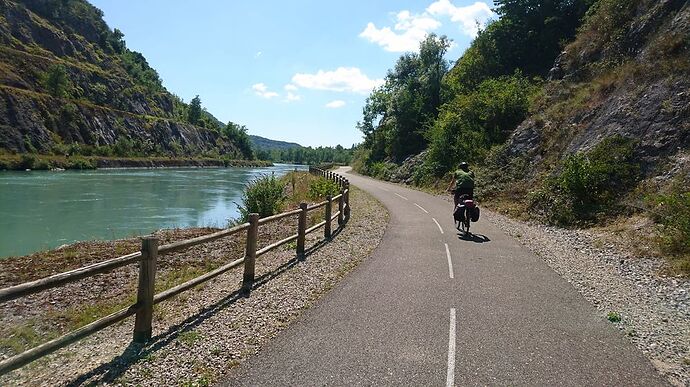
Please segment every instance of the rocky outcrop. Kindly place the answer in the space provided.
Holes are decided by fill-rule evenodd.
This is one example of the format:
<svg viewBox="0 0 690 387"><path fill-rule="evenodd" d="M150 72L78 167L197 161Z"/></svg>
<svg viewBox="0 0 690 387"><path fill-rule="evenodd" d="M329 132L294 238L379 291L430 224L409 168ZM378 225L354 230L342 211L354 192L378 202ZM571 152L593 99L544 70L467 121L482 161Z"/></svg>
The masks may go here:
<svg viewBox="0 0 690 387"><path fill-rule="evenodd" d="M83 0L0 0L0 150L22 153L35 150L41 153L56 152L56 145L82 144L95 147L114 146L119 140L126 140L148 154L157 155L197 155L205 153L238 155L237 147L229 140L219 134L217 128L205 128L180 121L187 108L179 98L167 92L142 55L126 49L120 37L112 32L102 19L102 12ZM45 81L47 74L56 66L63 68L68 82L65 95L52 96L47 89Z"/></svg>
<svg viewBox="0 0 690 387"><path fill-rule="evenodd" d="M582 35L559 56L551 72L552 81L546 87L545 97L541 107L512 134L505 151L509 158L523 157L536 166L533 176L554 164L541 162L547 159L559 158L573 153L590 149L607 137L618 135L637 140L636 153L647 176L652 176L678 155L690 149L690 59L687 55L690 44L690 5L687 1L661 0L657 2L641 1L632 22L620 28L621 37L605 36L609 41L582 41L588 35Z"/></svg>
<svg viewBox="0 0 690 387"><path fill-rule="evenodd" d="M26 152L32 147L43 153L49 152L58 140L67 143L77 143L94 146L114 145L121 137L139 144L153 153L172 152L182 149L193 149L200 153L217 149L224 152L233 152L233 145L222 140L217 132L170 120L114 111L107 108L86 104L74 103L60 99L0 87L0 148Z"/></svg>

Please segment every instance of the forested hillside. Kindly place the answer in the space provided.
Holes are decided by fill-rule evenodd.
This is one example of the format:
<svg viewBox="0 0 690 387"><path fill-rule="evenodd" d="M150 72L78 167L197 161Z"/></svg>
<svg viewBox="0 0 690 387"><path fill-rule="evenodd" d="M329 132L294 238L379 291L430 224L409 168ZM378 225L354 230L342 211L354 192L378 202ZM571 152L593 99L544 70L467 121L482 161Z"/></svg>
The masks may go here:
<svg viewBox="0 0 690 387"><path fill-rule="evenodd" d="M256 153L258 158L262 160L269 160L275 162L305 164L316 165L328 163L333 163L343 165L347 165L351 161L353 150L344 148L340 145L333 147L294 147L279 149L258 149Z"/></svg>
<svg viewBox="0 0 690 387"><path fill-rule="evenodd" d="M389 72L384 85L370 94L359 125L366 139L357 151L353 166L363 173L412 184L445 188L450 180L449 175L461 161L468 161L477 173L477 191L482 201L520 216L527 216L562 225L586 225L641 211L658 222L658 229L669 254L689 255L690 228L690 6L686 0L494 0L497 17L482 30L466 52L451 67L442 59L448 44L444 37L430 36L421 43L419 53L404 54Z"/></svg>
<svg viewBox="0 0 690 387"><path fill-rule="evenodd" d="M20 1L0 0L0 152L113 156L201 156L252 159L253 155L245 127L231 123L223 124L203 109L198 95L188 103L165 89L156 71L150 67L143 55L127 48L123 34L117 29L111 30L103 20L101 11L84 0L26 0Z"/></svg>

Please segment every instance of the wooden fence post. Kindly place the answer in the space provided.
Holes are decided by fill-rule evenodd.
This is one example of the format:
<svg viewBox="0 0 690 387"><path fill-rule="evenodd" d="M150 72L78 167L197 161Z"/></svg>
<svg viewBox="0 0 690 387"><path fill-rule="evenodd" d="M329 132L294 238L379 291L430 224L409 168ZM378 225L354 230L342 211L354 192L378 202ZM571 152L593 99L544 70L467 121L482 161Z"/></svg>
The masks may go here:
<svg viewBox="0 0 690 387"><path fill-rule="evenodd" d="M350 193L350 187L349 182L346 182L345 191L346 189L345 196L345 222L349 221L350 217L350 203L349 199Z"/></svg>
<svg viewBox="0 0 690 387"><path fill-rule="evenodd" d="M153 301L155 290L155 280L156 266L158 251L158 239L154 237L143 237L141 251L142 256L139 266L139 276L137 296L137 301L138 309L136 314L133 338L134 342L139 343L144 343L150 339L152 334Z"/></svg>
<svg viewBox="0 0 690 387"><path fill-rule="evenodd" d="M247 231L246 251L244 261L244 270L242 290L245 294L249 294L255 278L255 263L258 234L258 227L259 213L251 213L249 216L249 221L250 225Z"/></svg>
<svg viewBox="0 0 690 387"><path fill-rule="evenodd" d="M303 259L305 255L305 242L306 236L307 214L308 214L307 207L308 207L307 203L302 202L300 205L301 212L299 213L298 224L297 252L298 258Z"/></svg>
<svg viewBox="0 0 690 387"><path fill-rule="evenodd" d="M344 224L344 189L341 188L340 193L340 195L338 203L339 214L338 215L338 225L341 226Z"/></svg>
<svg viewBox="0 0 690 387"><path fill-rule="evenodd" d="M331 238L331 224L332 206L332 202L331 195L326 196L327 201L325 209L325 216L324 218L326 222L325 224L324 231L324 238L328 238L327 239Z"/></svg>

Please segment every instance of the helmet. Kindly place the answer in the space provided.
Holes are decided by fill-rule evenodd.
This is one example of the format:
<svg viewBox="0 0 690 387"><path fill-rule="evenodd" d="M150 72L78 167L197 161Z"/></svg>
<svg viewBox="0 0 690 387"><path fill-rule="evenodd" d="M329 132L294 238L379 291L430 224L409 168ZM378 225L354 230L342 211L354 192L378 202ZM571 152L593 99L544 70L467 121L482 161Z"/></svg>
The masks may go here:
<svg viewBox="0 0 690 387"><path fill-rule="evenodd" d="M459 164L459 168L464 171L468 171L469 170L469 166L467 162L462 162Z"/></svg>

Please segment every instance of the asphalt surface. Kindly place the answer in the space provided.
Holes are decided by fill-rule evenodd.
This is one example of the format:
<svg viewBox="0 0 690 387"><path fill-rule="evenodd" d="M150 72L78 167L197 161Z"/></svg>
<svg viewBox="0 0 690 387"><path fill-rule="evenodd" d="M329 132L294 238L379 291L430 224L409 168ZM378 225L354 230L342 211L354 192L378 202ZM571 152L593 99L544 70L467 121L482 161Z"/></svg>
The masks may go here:
<svg viewBox="0 0 690 387"><path fill-rule="evenodd" d="M258 354L232 371L220 384L236 386L298 385L303 386L338 385L404 385L425 386L460 385L607 385L643 386L666 385L647 359L590 304L541 260L498 229L482 219L472 225L473 237L463 239L454 227L449 203L432 195L354 175L347 175L352 184L372 194L388 208L392 217L382 241L370 257ZM357 208L352 208L352 216L357 216ZM449 265L446 244L451 257Z"/></svg>

